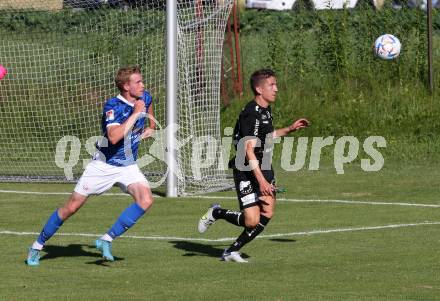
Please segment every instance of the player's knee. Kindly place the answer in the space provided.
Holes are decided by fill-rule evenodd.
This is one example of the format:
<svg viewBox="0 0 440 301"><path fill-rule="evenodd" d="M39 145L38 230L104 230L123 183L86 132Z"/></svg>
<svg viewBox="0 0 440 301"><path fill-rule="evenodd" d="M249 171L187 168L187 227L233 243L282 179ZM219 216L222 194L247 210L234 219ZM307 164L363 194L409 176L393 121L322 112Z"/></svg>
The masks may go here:
<svg viewBox="0 0 440 301"><path fill-rule="evenodd" d="M143 209L145 210L149 209L152 205L154 201L152 197L148 196L145 196L140 198L138 199L140 200L136 200L137 204Z"/></svg>
<svg viewBox="0 0 440 301"><path fill-rule="evenodd" d="M63 221L65 220L74 214L78 211L79 207L74 204L69 204L71 203L67 204L61 208L59 209L59 213L60 217Z"/></svg>
<svg viewBox="0 0 440 301"><path fill-rule="evenodd" d="M273 217L274 213L272 209L271 209L264 211L264 215L268 218L271 219Z"/></svg>
<svg viewBox="0 0 440 301"><path fill-rule="evenodd" d="M151 191L148 187L141 183L136 183L129 186L128 191L133 197L135 201L142 209L146 210L150 208L152 206L153 202L153 197Z"/></svg>
<svg viewBox="0 0 440 301"><path fill-rule="evenodd" d="M272 218L274 214L275 204L275 200L273 197L269 196L263 196L265 197L260 197L261 204L260 209L261 211L266 217L271 218Z"/></svg>
<svg viewBox="0 0 440 301"><path fill-rule="evenodd" d="M266 206L262 212L264 215L265 216L269 218L272 218L275 212L274 208L270 206Z"/></svg>
<svg viewBox="0 0 440 301"><path fill-rule="evenodd" d="M70 217L72 215L76 213L86 201L87 197L74 193L73 193L69 199L65 204L64 206L60 208L58 212L59 212L60 217L63 221Z"/></svg>
<svg viewBox="0 0 440 301"><path fill-rule="evenodd" d="M79 208L77 207L68 207L67 215L69 215L66 217L69 217L77 212Z"/></svg>
<svg viewBox="0 0 440 301"><path fill-rule="evenodd" d="M257 216L246 216L245 219L245 223L246 227L253 228L257 226L260 220L260 216L259 215Z"/></svg>

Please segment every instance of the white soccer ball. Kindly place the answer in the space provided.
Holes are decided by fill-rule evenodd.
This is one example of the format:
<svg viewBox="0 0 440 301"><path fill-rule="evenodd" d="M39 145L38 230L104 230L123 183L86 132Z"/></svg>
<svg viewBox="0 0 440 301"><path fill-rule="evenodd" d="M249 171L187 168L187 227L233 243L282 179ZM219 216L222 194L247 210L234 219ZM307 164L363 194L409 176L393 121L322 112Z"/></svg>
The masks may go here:
<svg viewBox="0 0 440 301"><path fill-rule="evenodd" d="M374 46L374 51L377 56L383 59L388 60L394 59L399 56L401 48L401 44L398 38L390 34L384 34L376 39Z"/></svg>

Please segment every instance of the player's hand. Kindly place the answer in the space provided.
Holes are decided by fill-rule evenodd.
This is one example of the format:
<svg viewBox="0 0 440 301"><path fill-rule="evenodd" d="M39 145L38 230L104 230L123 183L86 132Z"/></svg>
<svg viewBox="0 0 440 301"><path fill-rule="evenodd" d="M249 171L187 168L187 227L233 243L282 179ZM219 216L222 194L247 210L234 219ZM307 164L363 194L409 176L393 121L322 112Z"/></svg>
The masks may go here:
<svg viewBox="0 0 440 301"><path fill-rule="evenodd" d="M144 129L141 135L141 139L144 139L154 136L155 132L155 129L149 128L145 128L147 129Z"/></svg>
<svg viewBox="0 0 440 301"><path fill-rule="evenodd" d="M274 196L274 192L275 188L273 185L268 182L264 180L259 183L260 191L263 196Z"/></svg>
<svg viewBox="0 0 440 301"><path fill-rule="evenodd" d="M134 113L140 113L145 112L145 103L144 101L139 99L134 102Z"/></svg>
<svg viewBox="0 0 440 301"><path fill-rule="evenodd" d="M303 118L296 120L293 124L289 126L289 130L291 131L295 131L301 129L306 128L308 127L310 123L307 119Z"/></svg>

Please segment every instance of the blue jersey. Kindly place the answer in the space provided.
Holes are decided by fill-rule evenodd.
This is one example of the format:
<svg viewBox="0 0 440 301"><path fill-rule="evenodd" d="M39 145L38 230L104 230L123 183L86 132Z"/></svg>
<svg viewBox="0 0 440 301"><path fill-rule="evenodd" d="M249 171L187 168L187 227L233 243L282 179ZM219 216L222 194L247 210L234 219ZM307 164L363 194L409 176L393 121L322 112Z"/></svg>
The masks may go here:
<svg viewBox="0 0 440 301"><path fill-rule="evenodd" d="M134 104L130 103L120 95L109 99L108 99L104 106L101 125L104 138L103 141L97 143L96 146L99 152L95 155L94 159L98 159L105 160L106 163L115 166L126 166L134 164L137 158L138 152L138 147L141 139L140 137L144 128L146 120L146 115L142 115L135 123L130 134L129 135L115 144L112 144L108 139L108 134L107 129L112 126L123 124L133 112L134 108ZM145 106L147 111L152 102L152 97L146 90L141 99L145 102Z"/></svg>

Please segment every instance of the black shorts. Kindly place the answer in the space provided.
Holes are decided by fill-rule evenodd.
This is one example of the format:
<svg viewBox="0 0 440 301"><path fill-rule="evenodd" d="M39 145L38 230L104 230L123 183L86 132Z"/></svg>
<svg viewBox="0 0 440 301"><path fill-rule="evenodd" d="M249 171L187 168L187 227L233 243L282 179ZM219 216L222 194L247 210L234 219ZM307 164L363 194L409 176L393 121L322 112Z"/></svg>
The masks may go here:
<svg viewBox="0 0 440 301"><path fill-rule="evenodd" d="M240 210L254 206L259 205L259 198L261 195L259 185L252 171L240 171L234 168L233 173L236 191L240 207ZM268 182L275 185L274 171L272 170L262 170L263 175Z"/></svg>

